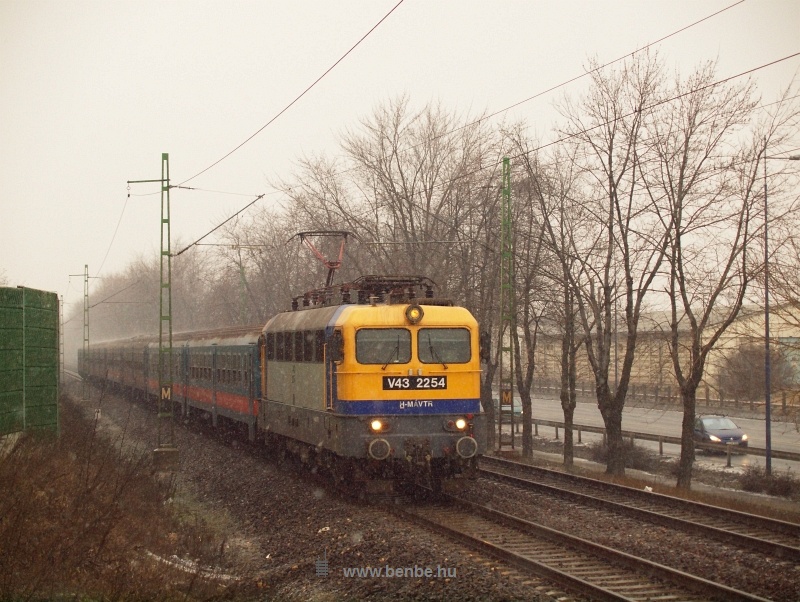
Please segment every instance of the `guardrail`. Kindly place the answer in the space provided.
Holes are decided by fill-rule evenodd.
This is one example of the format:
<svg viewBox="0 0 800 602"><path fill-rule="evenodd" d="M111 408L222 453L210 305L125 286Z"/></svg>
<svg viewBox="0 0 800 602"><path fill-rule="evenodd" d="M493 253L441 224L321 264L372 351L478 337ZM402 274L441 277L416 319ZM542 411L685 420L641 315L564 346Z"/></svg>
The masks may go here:
<svg viewBox="0 0 800 602"><path fill-rule="evenodd" d="M736 453L766 457L766 450L762 448L744 447L712 443L694 443L697 448L719 451L727 454L729 467L731 453ZM650 441L659 443L659 454L663 456L663 444L681 445L681 439L677 437L622 430L623 438L629 439L632 443L636 440ZM537 419L532 419L535 437L539 435L539 426L555 427L555 438L559 440L559 429L564 429L566 425L562 422ZM577 432L577 439L580 444L582 432L589 432L603 435L604 441L606 437L606 428L587 425L573 424L573 431ZM770 456L775 459L780 459L800 462L800 453L790 452L771 449ZM518 430L520 425L518 421L516 425Z"/></svg>
<svg viewBox="0 0 800 602"><path fill-rule="evenodd" d="M626 406L635 404L639 401L661 407L668 406L679 410L683 408L678 387L653 384L631 383L626 396ZM748 409L749 411L763 414L765 410L765 399L740 399L734 396L728 398L720 391L715 391L706 385L697 391L696 403L699 408L723 410L728 409L733 410ZM800 391L790 389L773 392L771 407L772 416L782 415L786 416L793 415L800 409ZM558 399L560 395L561 384L559 379L550 382L540 379L532 390L535 394ZM594 382L576 382L576 393L579 400L586 400L596 403Z"/></svg>

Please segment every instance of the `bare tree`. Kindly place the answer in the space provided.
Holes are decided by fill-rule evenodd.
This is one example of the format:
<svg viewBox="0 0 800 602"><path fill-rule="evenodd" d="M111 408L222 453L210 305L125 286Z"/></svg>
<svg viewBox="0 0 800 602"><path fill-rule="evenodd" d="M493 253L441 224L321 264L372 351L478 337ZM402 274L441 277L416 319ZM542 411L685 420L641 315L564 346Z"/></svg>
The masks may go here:
<svg viewBox="0 0 800 602"><path fill-rule="evenodd" d="M545 232L538 210L538 203L534 200L538 190L530 178L518 178L516 187L514 260L515 288L515 329L511 334L515 367L516 385L520 396L523 426L522 439L522 456L532 457L533 448L532 413L532 401L531 392L536 362L536 347L541 324L552 300L548 288L544 286L543 267L546 250L544 246ZM535 171L528 157L525 164L529 170Z"/></svg>
<svg viewBox="0 0 800 602"><path fill-rule="evenodd" d="M587 216L580 199L575 198L573 188L577 180L572 169L575 163L557 152L547 159L547 165L543 166L534 160L534 152L521 137L516 137L516 144L527 176L533 188L531 203L537 206L542 225L542 238L548 259L539 264L539 286L542 291L550 291L549 311L545 314L545 323L560 330L561 342L561 377L560 398L564 419L564 465L573 465L574 457L573 424L576 405L577 353L584 340L576 333L577 311L571 275L575 271L576 259L571 253L574 246L572 239L574 233L578 234L586 227L580 224Z"/></svg>
<svg viewBox="0 0 800 602"><path fill-rule="evenodd" d="M487 173L484 168L496 162L495 141L490 131L479 121L462 119L434 105L428 105L418 112L412 112L407 98L402 97L377 108L371 116L361 122L360 128L348 131L342 139L343 160L333 161L322 158L304 159L295 181L280 185L292 200L298 220L316 229L352 230L360 237L359 253L350 256L359 271L404 274L414 273L428 276L440 286L442 294L463 298L474 290L468 282L475 277L476 258L481 254L475 245L483 219L481 204L486 197Z"/></svg>
<svg viewBox="0 0 800 602"><path fill-rule="evenodd" d="M640 55L625 63L619 71L602 73L595 63L591 64L592 86L577 108L566 100L559 109L568 121L563 131L576 163L576 169L585 174L587 206L594 212L595 227L580 237L573 236L570 254L581 266L570 275L589 363L594 376L597 402L606 427L608 446L607 473L616 475L625 474L625 450L621 429L622 413L629 384L637 340L637 331L643 301L660 269L664 257L666 236L659 231L639 177L642 169L645 133L643 126L658 94L662 79L660 62L647 55ZM623 306L625 347L617 378L611 373L618 302Z"/></svg>
<svg viewBox="0 0 800 602"><path fill-rule="evenodd" d="M738 315L750 285L763 266L758 253L763 232L763 219L757 219L763 207L763 191L758 171L766 149L764 140L781 137L786 118L770 119L753 129L751 125L757 105L752 84L715 83L714 63L707 63L696 70L687 80L676 82L670 95L673 100L664 105L662 113L648 124L652 150L658 162L643 178L655 205L659 208L669 244L669 274L666 289L670 310L670 353L683 404L682 449L678 469L677 487L690 488L694 455L693 435L697 391L703 377L709 353Z"/></svg>
<svg viewBox="0 0 800 602"><path fill-rule="evenodd" d="M766 375L765 364L765 350L763 344L747 343L730 351L722 358L719 382L720 388L736 399L747 400L755 400L763 395ZM770 385L772 390L780 390L790 387L794 377L792 364L789 355L782 349L773 346L770 351Z"/></svg>

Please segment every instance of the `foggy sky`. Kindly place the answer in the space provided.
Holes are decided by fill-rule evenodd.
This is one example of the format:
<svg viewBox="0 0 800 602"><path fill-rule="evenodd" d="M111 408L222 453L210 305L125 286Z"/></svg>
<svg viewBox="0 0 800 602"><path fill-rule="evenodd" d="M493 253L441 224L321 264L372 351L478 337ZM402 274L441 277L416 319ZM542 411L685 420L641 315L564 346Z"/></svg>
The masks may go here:
<svg viewBox="0 0 800 602"><path fill-rule="evenodd" d="M67 303L82 302L83 281L69 274L82 274L86 263L92 276L118 271L139 255L152 256L159 246L159 197L155 185L126 185L127 180L160 178L161 152L170 153L171 183L179 183L208 167L261 128L336 61L397 4L397 0L283 1L176 1L0 0L0 267L10 283L59 292ZM172 191L172 238L191 242L262 193L268 193L260 206L280 206L282 199L270 184L292 176L296 160L304 155L337 154L336 141L347 128L354 128L379 104L406 93L414 106L439 100L445 109L471 115L500 111L582 74L589 56L602 63L621 57L735 3L731 1L459 1L405 0L373 33L284 115L221 163L186 184L204 191ZM793 0L748 0L655 46L668 65L685 74L702 61L718 59L720 80L800 51L800 3ZM525 119L531 136L551 140L557 116L551 104L564 94L577 95L587 83L584 79L539 96L493 118L493 125ZM752 74L767 102L788 85L800 67L800 56Z"/></svg>

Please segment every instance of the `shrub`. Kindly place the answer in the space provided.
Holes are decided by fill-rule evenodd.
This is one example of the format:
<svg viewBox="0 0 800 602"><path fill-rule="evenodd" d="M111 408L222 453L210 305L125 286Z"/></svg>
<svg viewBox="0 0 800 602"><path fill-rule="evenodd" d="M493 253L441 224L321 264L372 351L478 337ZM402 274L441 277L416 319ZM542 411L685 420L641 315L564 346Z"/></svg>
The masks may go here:
<svg viewBox="0 0 800 602"><path fill-rule="evenodd" d="M654 471L660 466L660 459L658 454L627 439L622 443L624 444L625 464L626 468L647 471ZM591 460L600 463L607 463L608 455L608 449L607 445L601 442L595 442L587 446Z"/></svg>
<svg viewBox="0 0 800 602"><path fill-rule="evenodd" d="M29 434L22 436L0 460L0 599L55 599L67 597L103 600L132 599L162 600L207 598L218 586L153 558L188 557L209 563L219 560L219 544L202 524L187 524L166 501L173 495L172 485L154 478L148 454L124 454L119 447L98 435L93 422L84 419L80 409L62 399L61 437Z"/></svg>
<svg viewBox="0 0 800 602"><path fill-rule="evenodd" d="M740 484L743 490L751 492L764 493L775 496L788 497L792 497L800 495L800 482L793 476L789 470L784 473L774 473L771 475L767 475L765 467L757 466L747 466L739 479Z"/></svg>

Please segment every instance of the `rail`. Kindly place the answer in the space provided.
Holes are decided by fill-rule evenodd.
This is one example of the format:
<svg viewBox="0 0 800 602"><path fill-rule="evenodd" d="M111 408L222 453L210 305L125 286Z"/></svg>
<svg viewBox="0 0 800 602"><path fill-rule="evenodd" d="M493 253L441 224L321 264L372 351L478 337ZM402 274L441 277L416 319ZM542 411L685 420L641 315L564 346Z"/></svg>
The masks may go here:
<svg viewBox="0 0 800 602"><path fill-rule="evenodd" d="M659 443L659 454L663 456L663 444L681 445L681 438L670 436L622 430L623 438L629 439L632 443L636 440L655 442ZM729 466L732 452L743 454L766 457L766 450L762 448L731 446L725 444L703 443L695 442L697 448L719 451L726 453L728 457ZM534 426L534 435L539 436L539 426L555 428L556 439L559 439L559 429L564 429L566 425L562 422L533 418L532 422ZM582 432L601 434L605 441L606 433L606 428L587 425L573 424L573 431L577 432L579 442L581 442L581 436ZM794 461L800 461L800 453L784 451L772 449L770 453L772 458ZM515 427L519 429L519 422Z"/></svg>

